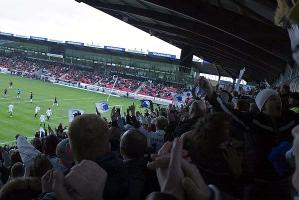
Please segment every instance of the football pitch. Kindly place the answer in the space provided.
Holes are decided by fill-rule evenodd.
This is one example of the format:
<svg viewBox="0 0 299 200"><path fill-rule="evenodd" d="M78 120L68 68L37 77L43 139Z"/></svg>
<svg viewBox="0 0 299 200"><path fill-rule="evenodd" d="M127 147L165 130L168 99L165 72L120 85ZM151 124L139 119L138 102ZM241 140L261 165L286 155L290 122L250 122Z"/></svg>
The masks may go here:
<svg viewBox="0 0 299 200"><path fill-rule="evenodd" d="M40 120L39 121L40 114L45 114L47 109L51 108L53 113L51 119L46 122L46 126L50 125L53 130L61 122L65 126L69 126L68 117L68 109L81 109L86 113L95 113L95 103L107 100L108 95L102 94L71 88L37 80L33 80L26 78L3 74L0 74L0 140L0 144L5 142L14 141L16 134L21 134L29 137L33 137L35 132L39 130ZM115 97L111 96L109 99L109 106L111 111L112 106L118 105L122 105L122 114L134 101L136 105L140 105L139 101L120 97ZM8 107L9 103L14 105L14 113L13 117L9 118ZM34 119L34 112L36 105L40 106L41 110L38 117ZM22 91L20 101L16 97L18 87ZM33 103L29 103L29 97L31 90L33 93ZM53 106L54 99L55 95L57 97L59 106ZM101 115L110 120L110 111ZM8 96L4 98L3 91L6 87L8 90ZM12 81L14 86L10 90L8 86L10 81Z"/></svg>

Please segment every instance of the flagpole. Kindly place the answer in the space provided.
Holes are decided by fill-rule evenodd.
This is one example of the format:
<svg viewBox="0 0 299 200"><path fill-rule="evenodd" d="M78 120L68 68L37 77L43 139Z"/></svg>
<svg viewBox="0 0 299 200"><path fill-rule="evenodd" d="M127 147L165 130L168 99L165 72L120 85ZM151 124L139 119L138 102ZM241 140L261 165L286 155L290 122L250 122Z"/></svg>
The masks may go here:
<svg viewBox="0 0 299 200"><path fill-rule="evenodd" d="M114 90L114 88L117 82L118 78L118 76L117 75L113 75L113 79L115 80L112 88L109 95L108 96L106 101L108 102L113 90Z"/></svg>

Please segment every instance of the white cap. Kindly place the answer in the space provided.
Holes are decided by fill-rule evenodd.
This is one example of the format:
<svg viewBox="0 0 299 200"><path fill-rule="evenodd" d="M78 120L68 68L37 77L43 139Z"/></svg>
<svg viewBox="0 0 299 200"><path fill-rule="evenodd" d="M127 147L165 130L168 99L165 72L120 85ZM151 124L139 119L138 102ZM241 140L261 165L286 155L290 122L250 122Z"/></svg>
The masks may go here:
<svg viewBox="0 0 299 200"><path fill-rule="evenodd" d="M279 95L276 90L270 89L265 89L261 91L257 94L257 95L255 99L256 104L259 110L261 111L264 105L269 98L273 96L279 96Z"/></svg>

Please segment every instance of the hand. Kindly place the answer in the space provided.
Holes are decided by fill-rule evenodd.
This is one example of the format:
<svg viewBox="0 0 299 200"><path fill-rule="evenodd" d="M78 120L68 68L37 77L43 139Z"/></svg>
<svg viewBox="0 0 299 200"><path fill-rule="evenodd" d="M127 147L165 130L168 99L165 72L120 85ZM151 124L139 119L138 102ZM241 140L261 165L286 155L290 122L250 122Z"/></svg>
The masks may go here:
<svg viewBox="0 0 299 200"><path fill-rule="evenodd" d="M183 142L179 139L175 139L171 149L170 160L168 167L169 168L158 168L157 171L157 175L159 183L161 188L161 192L162 192L174 195L177 199L184 199L184 194L183 189L181 186L181 180L182 180L184 176L181 165L181 157L183 149ZM161 149L158 154L163 155L169 154L170 144L168 144Z"/></svg>
<svg viewBox="0 0 299 200"><path fill-rule="evenodd" d="M154 108L153 103L154 102L150 101L150 108L151 112L154 112Z"/></svg>
<svg viewBox="0 0 299 200"><path fill-rule="evenodd" d="M136 107L134 103L130 106L131 115L134 116L136 115Z"/></svg>
<svg viewBox="0 0 299 200"><path fill-rule="evenodd" d="M114 106L111 111L111 115L115 114L116 110L116 108Z"/></svg>
<svg viewBox="0 0 299 200"><path fill-rule="evenodd" d="M130 111L130 105L128 109L127 108L127 113L125 114L129 115Z"/></svg>
<svg viewBox="0 0 299 200"><path fill-rule="evenodd" d="M52 171L53 182L52 183L52 191L55 193L57 200L71 200L76 198L72 198L68 191L67 190L66 185L65 187L65 182L63 173L61 172L56 171Z"/></svg>
<svg viewBox="0 0 299 200"><path fill-rule="evenodd" d="M105 186L107 175L106 171L101 168L98 164L92 161L87 160L83 160L78 164L74 166L66 177L60 172L54 171L52 170L47 172L43 178L45 184L50 184L52 187L52 191L56 193L57 200L79 200L84 199L95 200L99 200L97 199L103 200L103 193ZM49 189L43 186L43 191L49 191Z"/></svg>
<svg viewBox="0 0 299 200"><path fill-rule="evenodd" d="M185 176L182 181L182 185L184 189L184 191L189 200L209 200L211 197L211 193L209 189L199 171L197 167L194 165L185 161L186 160L182 160L182 166Z"/></svg>
<svg viewBox="0 0 299 200"><path fill-rule="evenodd" d="M118 114L116 111L115 107L113 107L111 111L111 120L113 121L117 120Z"/></svg>
<svg viewBox="0 0 299 200"><path fill-rule="evenodd" d="M47 193L52 192L53 178L53 170L48 170L42 177L41 181L42 185L42 191L43 193Z"/></svg>
<svg viewBox="0 0 299 200"><path fill-rule="evenodd" d="M72 191L71 195L73 199L79 199L79 197L90 200L103 199L103 192L104 190L107 177L107 174L105 170L101 168L98 164L92 161L88 160L84 160L71 169L70 173L65 177L65 183L67 187L72 189Z"/></svg>
<svg viewBox="0 0 299 200"><path fill-rule="evenodd" d="M209 98L211 98L213 94L214 90L211 84L205 77L202 76L200 77L199 78L195 80L195 86L198 86L205 90L206 93Z"/></svg>
<svg viewBox="0 0 299 200"><path fill-rule="evenodd" d="M242 159L240 155L238 153L235 148L231 147L229 147L225 149L223 155L229 167L232 172L233 175L237 178L241 176L242 172Z"/></svg>

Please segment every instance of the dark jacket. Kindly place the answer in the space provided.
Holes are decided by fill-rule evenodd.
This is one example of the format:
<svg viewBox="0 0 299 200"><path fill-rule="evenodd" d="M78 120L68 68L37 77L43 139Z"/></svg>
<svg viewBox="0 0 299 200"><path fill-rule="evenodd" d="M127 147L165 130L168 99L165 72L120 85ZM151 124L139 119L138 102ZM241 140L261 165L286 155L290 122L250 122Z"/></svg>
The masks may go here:
<svg viewBox="0 0 299 200"><path fill-rule="evenodd" d="M270 155L278 148L285 143L291 144L293 139L291 132L294 127L298 124L298 115L291 111L287 111L282 114L282 116L274 121L272 121L270 117L262 113L260 113L252 118L250 125L250 131L252 148L254 151L254 170L256 178L269 181L277 181L285 178L291 175L292 172L285 168L286 171L282 174L278 173L278 171L275 167L275 163L270 161ZM283 152L280 160L278 160L280 164L286 163L286 161ZM281 167L284 168L284 166Z"/></svg>
<svg viewBox="0 0 299 200"><path fill-rule="evenodd" d="M159 190L159 186L155 171L151 171L147 169L147 160L143 159L134 159L130 160L124 161L124 164L128 171L129 175L130 184L130 188L128 200L138 200L145 199L146 196L152 192L155 191Z"/></svg>
<svg viewBox="0 0 299 200"><path fill-rule="evenodd" d="M129 181L130 183L128 171L124 164L122 160L119 159L112 153L105 156L98 157L96 160L100 167L102 167L107 173L108 174L106 184L104 191L103 198L106 200L119 200L126 199L129 195L129 188L130 190L129 183Z"/></svg>
<svg viewBox="0 0 299 200"><path fill-rule="evenodd" d="M195 117L197 118L193 118L189 119L182 123L175 129L174 134L175 137L179 137L186 132L187 132L193 129L194 126L197 122L199 118L200 117Z"/></svg>
<svg viewBox="0 0 299 200"><path fill-rule="evenodd" d="M289 110L290 107L289 102L289 94L283 94L285 95L280 95L282 104L282 109L285 111Z"/></svg>

